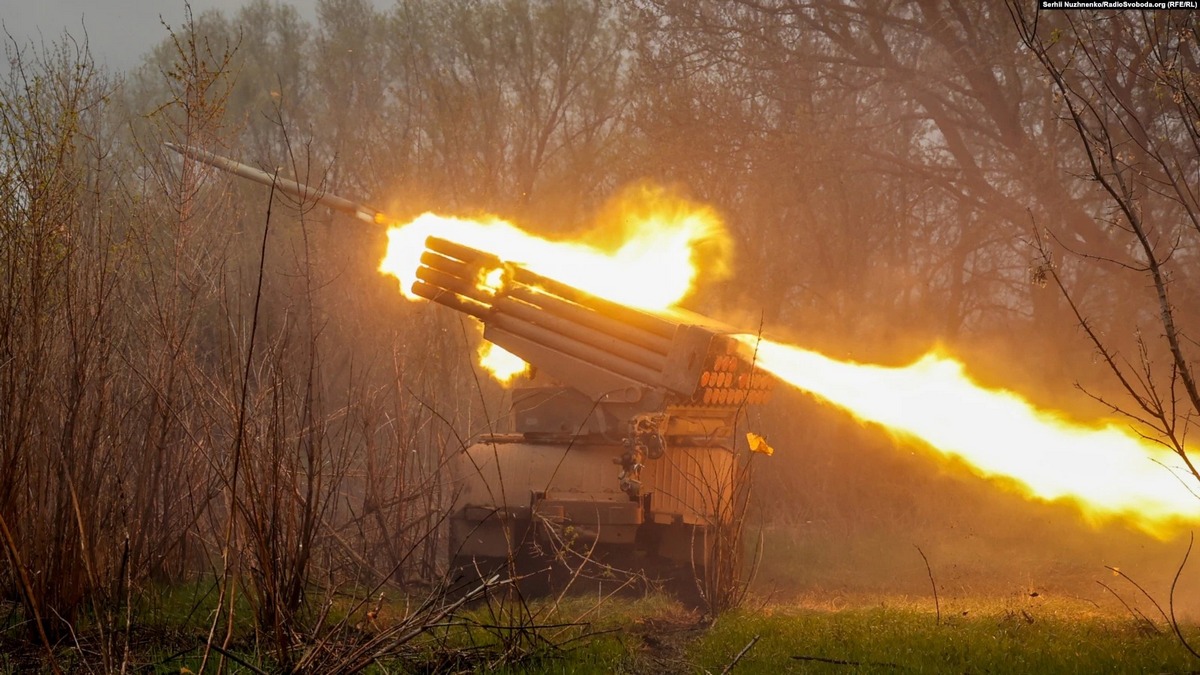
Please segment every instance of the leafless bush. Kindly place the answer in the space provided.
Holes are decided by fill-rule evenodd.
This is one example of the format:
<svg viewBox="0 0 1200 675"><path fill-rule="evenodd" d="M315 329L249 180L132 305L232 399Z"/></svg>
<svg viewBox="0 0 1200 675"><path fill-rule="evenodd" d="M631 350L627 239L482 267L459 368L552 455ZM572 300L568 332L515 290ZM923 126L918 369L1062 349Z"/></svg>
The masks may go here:
<svg viewBox="0 0 1200 675"><path fill-rule="evenodd" d="M160 73L167 98L130 125L123 126L120 90L93 66L85 48L69 41L43 53L10 52L11 72L0 92L0 264L0 548L4 550L0 595L21 601L28 637L49 649L75 640L83 618L99 635L99 665L115 670L126 656L140 587L216 577L224 579L221 617L232 627L233 590L248 581L259 623L286 663L298 634L312 627L313 613L303 613L317 572L327 584L434 582L440 572L441 464L447 435L413 393L412 355L398 351L345 368L330 368L325 331L337 312L330 310L312 221L301 207L300 230L280 227L269 259L254 255L266 236L241 236L233 224L246 212L227 182L200 165L165 156L161 142L210 147L231 137L224 118L232 53L215 52L191 24L171 36L174 57ZM262 333L251 341L252 313L245 301L256 269L267 277ZM450 400L447 378L431 373L431 398L439 406ZM228 644L227 630L215 643Z"/></svg>
<svg viewBox="0 0 1200 675"><path fill-rule="evenodd" d="M20 50L10 52L10 76L0 89L0 186L3 208L0 212L0 249L4 274L0 286L0 466L0 525L9 573L4 593L19 596L28 613L30 631L46 643L70 634L80 610L91 609L101 630L110 632L117 623L129 573L129 494L122 477L137 458L129 452L126 418L133 410L120 362L120 347L128 333L120 321L119 295L127 276L118 215L110 208L105 190L115 179L107 145L111 137L102 105L112 86L95 67L83 46L67 41L30 57ZM104 663L114 665L114 642L104 639Z"/></svg>

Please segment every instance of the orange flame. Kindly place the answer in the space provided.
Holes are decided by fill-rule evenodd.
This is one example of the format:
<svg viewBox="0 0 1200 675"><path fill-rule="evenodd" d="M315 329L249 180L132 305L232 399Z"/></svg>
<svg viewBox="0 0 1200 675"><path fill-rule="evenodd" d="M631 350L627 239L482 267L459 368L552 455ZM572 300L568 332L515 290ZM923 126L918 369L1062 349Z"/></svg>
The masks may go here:
<svg viewBox="0 0 1200 675"><path fill-rule="evenodd" d="M479 346L477 352L480 364L489 372L494 379L503 384L507 384L519 375L523 375L529 371L529 364L517 356L499 346L485 340Z"/></svg>
<svg viewBox="0 0 1200 675"><path fill-rule="evenodd" d="M572 241L553 241L527 233L509 222L496 218L477 220L445 217L427 213L409 223L388 229L388 248L379 270L399 278L401 291L410 299L419 299L410 292L427 237L435 236L487 251L506 261L520 264L537 273L607 299L638 308L656 310L674 306L693 290L701 264L708 280L728 275L731 246L722 222L712 209L670 195L663 190L644 186L620 196L601 214L596 228ZM485 367L502 383L525 369L512 361L518 358L494 346L480 351ZM480 283L496 291L497 279L480 279ZM503 366L485 351L506 362Z"/></svg>
<svg viewBox="0 0 1200 675"><path fill-rule="evenodd" d="M1149 534L1165 538L1177 532L1184 521L1200 521L1200 498L1190 488L1178 455L1117 425L1086 426L1037 408L1013 392L983 388L967 378L961 363L933 352L907 367L895 368L836 361L815 352L742 334L738 339L756 352L756 364L784 381L851 412L858 419L919 439L944 455L962 459L982 477L1013 479L1027 495L1044 500L1073 500L1093 520L1125 518Z"/></svg>
<svg viewBox="0 0 1200 675"><path fill-rule="evenodd" d="M981 477L1006 480L1036 500L1072 500L1091 520L1127 519L1145 532L1160 537L1170 536L1186 523L1200 521L1200 500L1175 454L1117 425L1081 425L1053 412L1039 409L1013 392L983 388L970 379L959 362L933 352L908 367L894 368L838 361L800 348L741 334L738 339L755 351L756 364L784 381L900 435L918 439L944 456L960 459ZM617 302L649 310L670 310L693 289L701 266L709 280L728 274L729 238L712 210L670 198L661 190L644 190L611 206L599 221L605 225L572 242L551 241L527 233L500 219L468 220L425 214L410 223L388 230L389 249L380 269L397 277L408 298L427 236L434 235L489 252L541 274ZM525 370L525 362L495 346L484 344L480 356L501 382ZM502 278L480 277L480 286L498 293Z"/></svg>
<svg viewBox="0 0 1200 675"><path fill-rule="evenodd" d="M678 303L692 291L698 275L698 251L705 250L703 263L707 279L728 275L729 240L719 217L710 209L666 196L662 191L647 190L636 197L626 197L608 210L598 227L572 241L552 241L528 233L499 218L472 220L424 214L408 224L388 229L388 250L379 270L396 276L406 297L416 300L411 288L427 236L435 236L483 250L540 274L610 300L642 309L664 309Z"/></svg>

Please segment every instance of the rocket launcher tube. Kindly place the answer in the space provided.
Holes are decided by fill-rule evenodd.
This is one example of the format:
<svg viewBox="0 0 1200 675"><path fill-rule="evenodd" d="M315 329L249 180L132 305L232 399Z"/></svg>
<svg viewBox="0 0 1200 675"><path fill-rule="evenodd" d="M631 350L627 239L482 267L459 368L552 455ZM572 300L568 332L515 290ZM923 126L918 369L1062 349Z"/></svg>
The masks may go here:
<svg viewBox="0 0 1200 675"><path fill-rule="evenodd" d="M271 187L294 196L302 202L316 203L347 214L372 224L382 224L390 220L382 211L366 205L323 192L308 185L274 175L228 158L197 148L169 143L163 143L166 147L184 156L246 179Z"/></svg>
<svg viewBox="0 0 1200 675"><path fill-rule="evenodd" d="M446 290L434 285L418 279L412 286L412 292L416 295L463 313L482 321L488 316L489 307L460 296L452 291Z"/></svg>
<svg viewBox="0 0 1200 675"><path fill-rule="evenodd" d="M538 288L632 327L671 341L674 337L678 324L652 315L590 294L556 280L542 276L524 267L512 266L513 277L518 283ZM503 262L493 255L438 237L429 237L426 242L427 249L468 264L492 267L502 266Z"/></svg>
<svg viewBox="0 0 1200 675"><path fill-rule="evenodd" d="M585 363L594 365L643 384L656 384L661 378L658 370L650 368L578 339L570 330L553 321L545 322L546 316L535 322L512 313L512 306L492 303L479 318L489 327L510 333L542 347L554 350ZM417 272L418 282L413 285L413 293L474 316L476 312L466 311L481 305L484 294L473 283L439 270L423 266ZM528 355L517 353L525 359ZM498 342L503 348L509 346Z"/></svg>
<svg viewBox="0 0 1200 675"><path fill-rule="evenodd" d="M689 352L697 346L694 340L673 340L661 351L647 347L646 341L662 350L662 337L630 325L624 319L637 316L650 320L638 322L643 326L654 322L679 333L679 327L621 305L620 319L597 311L588 294L572 289L572 299L550 296L543 288L549 280L537 275L523 275L520 265L504 263L492 255L430 236L417 275L419 282L412 291L451 307L465 303L468 309L487 307L484 312L466 312L480 318L486 326L485 336L521 358L543 369L561 381L595 391L585 383L606 379L604 372L621 377L622 381L646 389L670 389L683 396L692 395L700 372L684 373L703 360L703 353L680 359L681 346ZM494 269L504 269L507 276L495 291L478 283ZM521 280L537 281L539 288L529 288Z"/></svg>
<svg viewBox="0 0 1200 675"><path fill-rule="evenodd" d="M424 267L418 269L418 277L437 286L441 286L483 304L491 304L493 311L510 315L532 324L543 325L572 338L656 371L661 371L669 348L669 343L660 351L646 348L639 340L629 338L635 331L620 323L548 295L520 285L510 284L498 294L491 294L469 282L476 271L466 264L427 250L420 257ZM647 338L657 337L642 333Z"/></svg>
<svg viewBox="0 0 1200 675"><path fill-rule="evenodd" d="M490 254L483 254L471 262L464 262L441 253L437 250L445 240L439 240L430 245L420 258L421 264L467 280L473 278L480 269L502 268L512 273L515 283L508 283L503 290L503 295L536 307L541 311L593 330L603 335L605 340L620 339L661 356L668 354L671 347L671 340L607 316L600 312L540 290L553 281L509 264L504 263ZM653 366L658 360L654 357L647 357L646 365ZM460 246L456 253L463 254Z"/></svg>
<svg viewBox="0 0 1200 675"><path fill-rule="evenodd" d="M536 288L522 285L508 289L509 296L538 307L547 312L579 324L638 345L651 352L664 356L670 352L671 340L646 332L610 318L598 312L586 309Z"/></svg>
<svg viewBox="0 0 1200 675"><path fill-rule="evenodd" d="M536 307L502 296L490 297L470 280L435 267L421 266L417 272L418 280L432 287L453 293L460 304L465 300L470 308L487 307L485 315L479 318L485 323L584 360L598 364L614 372L644 383L657 383L666 358L662 356L540 311ZM414 293L419 293L419 289L414 285ZM452 305L435 298L441 304Z"/></svg>

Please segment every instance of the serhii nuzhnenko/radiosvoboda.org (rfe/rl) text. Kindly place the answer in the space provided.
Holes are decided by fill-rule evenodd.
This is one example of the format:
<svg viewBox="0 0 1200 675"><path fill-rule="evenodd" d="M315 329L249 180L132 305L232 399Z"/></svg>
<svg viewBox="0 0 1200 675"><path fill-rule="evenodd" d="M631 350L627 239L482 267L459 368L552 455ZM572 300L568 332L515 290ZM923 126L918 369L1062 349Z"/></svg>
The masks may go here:
<svg viewBox="0 0 1200 675"><path fill-rule="evenodd" d="M1184 10L1193 10L1200 9L1200 0L1039 0L1038 7L1043 10L1054 9L1062 10L1077 9L1086 9L1169 10L1175 9Z"/></svg>

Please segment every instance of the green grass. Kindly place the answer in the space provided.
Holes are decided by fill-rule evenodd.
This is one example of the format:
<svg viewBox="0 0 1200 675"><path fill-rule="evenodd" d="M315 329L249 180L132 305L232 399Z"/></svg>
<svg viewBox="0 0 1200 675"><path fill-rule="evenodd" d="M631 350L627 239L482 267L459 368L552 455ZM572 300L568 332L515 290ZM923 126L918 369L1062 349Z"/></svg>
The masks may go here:
<svg viewBox="0 0 1200 675"><path fill-rule="evenodd" d="M601 601L595 597L569 597L558 603L548 599L533 600L526 605L507 603L477 606L465 613L456 624L432 632L418 643L431 655L456 649L477 650L487 655L477 667L475 672L520 673L605 673L629 669L637 658L641 640L636 636L647 618L677 616L682 612L675 601L661 594L638 599L612 598Z"/></svg>
<svg viewBox="0 0 1200 675"><path fill-rule="evenodd" d="M691 647L690 656L695 666L717 673L758 635L759 639L738 663L735 673L844 672L851 666L856 673L1137 673L1192 672L1200 665L1162 624L1158 633L1131 617L1104 614L1072 602L1041 602L1015 603L990 600L945 607L940 623L931 607L918 607L904 601L830 611L818 608L789 607L740 612L722 618ZM1190 627L1186 634L1198 638L1197 631Z"/></svg>
<svg viewBox="0 0 1200 675"><path fill-rule="evenodd" d="M734 673L1070 673L1185 673L1200 670L1200 661L1189 655L1164 623L1153 628L1127 614L1110 612L1081 600L1015 596L954 601L941 607L940 619L931 600L899 598L816 599L744 609L724 616L707 626L668 599L615 600L586 616L588 625L556 633L558 640L591 636L493 670L481 665L474 672L531 673L719 673L753 640L754 644L735 665ZM560 608L552 617L565 622L590 607L589 600L577 599ZM459 630L454 639L461 645L485 643L495 635ZM1184 635L1200 643L1200 630L1189 625ZM474 614L473 620L486 624L495 618Z"/></svg>
<svg viewBox="0 0 1200 675"><path fill-rule="evenodd" d="M932 598L832 593L749 607L723 616L709 625L665 596L611 599L598 604L595 597L571 598L556 606L547 600L534 601L525 609L511 605L476 606L455 622L433 629L414 642L409 656L375 666L366 672L434 671L524 673L719 673L753 641L731 672L741 674L764 673L1180 673L1200 671L1200 661L1189 654L1161 620L1154 627L1121 609L1102 608L1086 600L1026 593L1003 596L943 599L938 617ZM202 587L183 587L162 593L145 611L163 631L155 633L147 626L146 643L135 639L136 663L162 673L198 668L200 649L168 659L197 639L209 610ZM270 664L269 655L241 633L237 653L251 663ZM21 672L28 663L0 655L0 673ZM381 626L404 613L401 603L383 607ZM1189 623L1184 635L1200 644L1200 629ZM62 665L83 665L76 655L63 654Z"/></svg>

